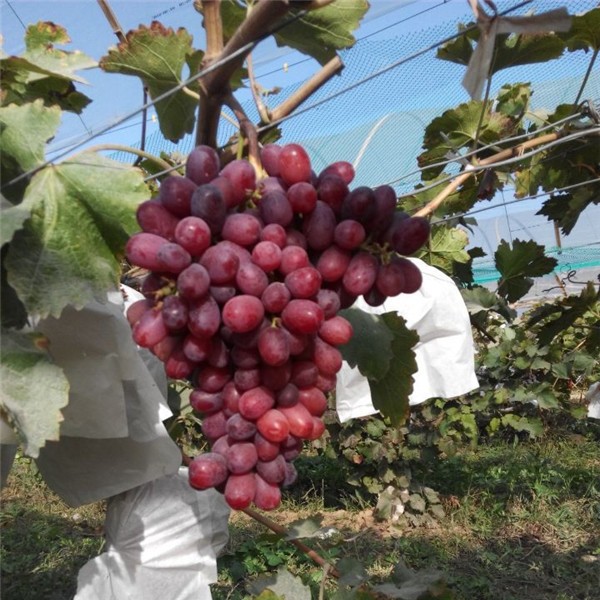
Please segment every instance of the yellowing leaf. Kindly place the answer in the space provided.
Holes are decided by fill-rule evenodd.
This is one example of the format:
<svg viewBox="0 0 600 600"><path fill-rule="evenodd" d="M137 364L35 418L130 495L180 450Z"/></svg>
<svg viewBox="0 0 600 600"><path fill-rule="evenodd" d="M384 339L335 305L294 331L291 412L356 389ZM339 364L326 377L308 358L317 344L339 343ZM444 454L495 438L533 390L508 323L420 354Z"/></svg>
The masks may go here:
<svg viewBox="0 0 600 600"><path fill-rule="evenodd" d="M149 27L143 26L127 33L126 40L108 52L100 61L100 67L108 72L115 72L139 77L147 88L151 98L155 99L183 82L183 69L189 59L194 64L198 64L198 56L191 47L192 37L183 27L175 31L155 21ZM195 120L195 111L198 104L197 100L182 90L180 90L155 104L161 130L164 136L175 143L186 134L192 132Z"/></svg>

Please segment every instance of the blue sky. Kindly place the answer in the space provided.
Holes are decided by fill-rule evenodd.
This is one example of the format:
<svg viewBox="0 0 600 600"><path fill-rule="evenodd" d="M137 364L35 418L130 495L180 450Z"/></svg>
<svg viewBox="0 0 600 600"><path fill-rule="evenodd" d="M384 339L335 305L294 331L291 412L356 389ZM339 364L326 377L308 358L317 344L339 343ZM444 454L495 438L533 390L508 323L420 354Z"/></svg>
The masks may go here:
<svg viewBox="0 0 600 600"><path fill-rule="evenodd" d="M4 51L8 54L19 54L23 49L24 26L41 20L52 21L65 27L73 41L67 50L80 50L97 60L117 41L96 0L1 0L0 12ZM63 124L51 147L57 148L80 139L131 112L141 105L142 93L138 78L103 73L100 69L93 69L80 73L91 85L81 88L93 101L80 117L65 114ZM370 9L356 34L356 38L371 35L382 29L381 35L390 36L432 25L468 12L467 2L461 0L372 0ZM195 47L203 47L203 31L200 17L193 7L193 0L148 1L134 0L113 0L110 4L125 32L156 19L173 28L184 26L194 36ZM306 79L319 67L312 59L295 66L289 66L304 57L286 48L278 48L273 42L265 41L254 52L255 69L260 82L266 88L277 86L284 87ZM128 122L115 128L108 134L96 139L94 143L110 141L117 143L128 143L139 136L141 115L137 115ZM156 124L151 121L148 125L148 135L157 130ZM394 23L404 19L408 20L391 27ZM409 17L419 13L424 14L413 18Z"/></svg>
<svg viewBox="0 0 600 600"><path fill-rule="evenodd" d="M391 180L413 170L421 142L423 129L432 116L469 98L459 85L465 67L438 62L444 65L445 72L429 74L429 89L419 80L424 78L415 62L378 80L386 89L378 93L377 88L363 85L351 99L345 95L287 123L284 133L298 141L314 143L316 152L327 147L327 135L347 131L346 141L356 132L366 135L375 122L391 111L396 115L379 130L380 146L373 142L360 165L366 181L357 184L374 185L385 181L370 181L381 176L384 161ZM322 90L324 94L362 76L360 68L367 74L385 64L401 37L411 52L431 41L441 39L452 30L447 23L470 20L471 15L467 0L372 0L370 9L355 35L364 45L344 54L349 63L337 82L332 82ZM4 52L18 55L23 49L24 26L43 19L65 26L72 39L69 50L80 50L97 60L117 41L96 0L0 0L0 18ZM98 68L81 73L91 84L80 89L93 100L81 117L65 114L62 125L50 148L60 149L87 138L91 133L104 128L136 109L142 102L142 90L138 78L105 73ZM145 0L114 0L110 3L125 32L158 18L164 25L176 28L184 25L194 37L194 47L203 47L203 31L200 17L193 8L192 0L149 1ZM297 86L319 68L314 60L305 60L297 53L265 40L253 53L258 80L265 88ZM133 144L140 139L141 118L139 114L88 144L105 143ZM477 216L481 224L487 219L490 223L489 231L481 233L487 238L496 238L508 222L504 208L498 208ZM510 71L515 81L523 81L522 77L555 82L551 62L539 69L525 68L522 75L516 70ZM335 160L355 158L362 139L352 138L352 144L328 143ZM581 5L584 0L566 3L559 0L535 0L526 8L541 10L565 4L570 8ZM539 206L539 200L511 207L508 212L527 211L530 216ZM551 102L569 101L556 96L561 89L549 84L547 96ZM519 229L522 223L529 232L542 231L519 216L512 228ZM496 0L500 10L519 4L519 0ZM597 227L582 233L579 237L599 239ZM592 91L600 97L600 78L596 72ZM159 131L156 123L149 121L147 136ZM395 95L383 95L393 83L400 91ZM249 98L249 91L239 93L241 102ZM572 73L578 73L586 68L582 61ZM538 87L537 99L543 98L544 91ZM511 231L502 231L502 237L510 237ZM505 200L513 200L508 193Z"/></svg>

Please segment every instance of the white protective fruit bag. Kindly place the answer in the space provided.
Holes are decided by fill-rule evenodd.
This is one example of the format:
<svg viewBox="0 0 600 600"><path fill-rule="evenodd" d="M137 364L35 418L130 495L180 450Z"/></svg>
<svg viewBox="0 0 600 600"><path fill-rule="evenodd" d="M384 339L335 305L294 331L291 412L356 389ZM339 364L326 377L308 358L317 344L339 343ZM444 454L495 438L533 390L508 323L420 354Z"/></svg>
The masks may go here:
<svg viewBox="0 0 600 600"><path fill-rule="evenodd" d="M80 310L67 306L58 318L50 317L39 322L35 327L50 338L49 350L53 359L64 371L70 385L69 404L64 408L59 441L46 443L37 460L37 465L47 484L69 505L78 506L107 498L167 474L176 473L181 463L181 453L161 422L171 414L166 403L166 378L159 361L145 350L142 354L132 339L130 327L124 315L124 301L120 292L110 292L107 303L91 302ZM137 292L129 288L133 300L138 298Z"/></svg>
<svg viewBox="0 0 600 600"><path fill-rule="evenodd" d="M414 375L413 391L409 399L410 405L417 405L433 397L451 398L464 394L479 387L474 368L474 346L468 312L459 290L451 279L439 270L418 259L410 258L421 270L423 281L421 288L415 293L403 294L387 299L382 306L371 307L360 297L353 306L373 314L396 311L407 320L407 328L416 330L420 339L414 349L418 370ZM356 368L352 368L344 361L343 366L337 377L336 396L336 408L341 423L353 418L368 416L377 412L372 403L368 381Z"/></svg>
<svg viewBox="0 0 600 600"><path fill-rule="evenodd" d="M172 598L179 600L206 600L211 598L209 584L217 581L216 557L228 541L227 529L229 510L221 494L213 490L197 491L189 487L187 469L182 467L178 473L162 477L119 495L109 500L105 525L106 551L83 566L79 573L77 593L74 600L163 600Z"/></svg>
<svg viewBox="0 0 600 600"><path fill-rule="evenodd" d="M132 339L130 326L124 315L126 307L143 296L124 285L125 301L120 293L110 294L108 303L92 302L79 311L68 306L58 319L47 318L36 327L49 337L52 357L65 372L70 384L69 404L64 411L60 441L47 443L36 462L46 482L69 505L76 506L108 498L105 528L107 550L87 563L79 572L77 600L162 600L169 598L202 600L211 598L209 584L217 580L216 555L227 541L229 508L220 494L213 490L198 492L189 486L186 469L181 467L182 454L161 422L172 414L166 403L167 382L162 363L146 350L138 348Z"/></svg>

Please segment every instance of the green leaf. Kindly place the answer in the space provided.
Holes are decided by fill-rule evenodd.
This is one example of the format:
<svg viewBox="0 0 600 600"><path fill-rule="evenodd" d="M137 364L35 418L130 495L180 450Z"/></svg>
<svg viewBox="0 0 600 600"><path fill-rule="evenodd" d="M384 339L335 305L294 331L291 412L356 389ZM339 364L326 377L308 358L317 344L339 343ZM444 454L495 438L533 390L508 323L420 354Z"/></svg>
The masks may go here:
<svg viewBox="0 0 600 600"><path fill-rule="evenodd" d="M350 342L339 347L343 357L352 367L357 367L364 376L372 380L378 380L383 378L388 370L391 358L391 343L394 338L394 334L380 315L376 315L354 308L339 311L341 315L351 323L354 331Z"/></svg>
<svg viewBox="0 0 600 600"><path fill-rule="evenodd" d="M597 306L600 299L600 292L596 291L593 282L588 282L587 286L583 289L580 295L570 295L552 303L543 304L532 311L527 322L528 328L542 321L546 321L539 330L538 337L539 344L542 346L550 344L555 337L570 327L588 311Z"/></svg>
<svg viewBox="0 0 600 600"><path fill-rule="evenodd" d="M287 533L285 539L290 540L319 537L323 531L322 523L323 519L322 515L314 515L310 517L294 521L287 526Z"/></svg>
<svg viewBox="0 0 600 600"><path fill-rule="evenodd" d="M501 87L497 95L496 111L511 117L516 117L520 118L528 109L531 95L531 88L529 83L518 83L514 84L507 84Z"/></svg>
<svg viewBox="0 0 600 600"><path fill-rule="evenodd" d="M15 232L22 228L24 223L30 216L31 210L33 203L30 201L25 201L13 207L9 202L3 202L0 211L0 245L4 246L7 243L13 238Z"/></svg>
<svg viewBox="0 0 600 600"><path fill-rule="evenodd" d="M467 263L470 259L469 253L465 249L469 242L468 234L460 228L441 225L435 225L432 229L428 243L419 254L419 257L429 264L438 268L448 273L452 273L453 269L454 263Z"/></svg>
<svg viewBox="0 0 600 600"><path fill-rule="evenodd" d="M235 0L222 0L220 6L223 34L225 43L230 39L238 29L246 17L247 13L247 9ZM202 14L202 6L195 3L198 11Z"/></svg>
<svg viewBox="0 0 600 600"><path fill-rule="evenodd" d="M564 235L569 235L577 223L583 211L590 205L600 203L600 195L597 189L597 184L591 184L588 186L583 186L571 192L559 194L553 194L543 203L541 209L535 214L546 216L548 220L556 222L560 227Z"/></svg>
<svg viewBox="0 0 600 600"><path fill-rule="evenodd" d="M540 62L545 62L560 57L564 49L565 45L561 37L552 33L545 34L501 34L496 36L496 40L493 61L490 68L490 76L504 69L515 66ZM437 54L438 58L464 65L468 65L481 32L477 28L469 31L464 35L448 43L440 48Z"/></svg>
<svg viewBox="0 0 600 600"><path fill-rule="evenodd" d="M573 17L571 29L566 33L560 35L566 44L567 48L570 52L581 50L585 50L586 52L590 49L594 51L600 50L600 8L596 8L582 15Z"/></svg>
<svg viewBox="0 0 600 600"><path fill-rule="evenodd" d="M108 72L115 72L139 77L148 89L150 97L154 99L183 82L182 71L188 60L194 65L198 63L198 56L192 48L192 36L183 28L179 28L176 32L155 21L148 27L142 26L127 33L126 41L111 49L100 61L100 67ZM163 100L155 104L161 131L166 138L174 142L179 141L184 135L193 131L198 100L183 91L179 90Z"/></svg>
<svg viewBox="0 0 600 600"><path fill-rule="evenodd" d="M556 259L544 256L544 247L531 240L525 241L515 239L511 247L506 241L502 240L495 253L495 262L497 270L501 273L497 292L509 302L514 302L526 294L533 284L531 277L541 276L551 272L557 264Z"/></svg>
<svg viewBox="0 0 600 600"><path fill-rule="evenodd" d="M2 328L12 329L10 328L21 329L27 324L28 316L24 306L18 297L15 291L7 282L5 264L5 259L9 246L5 245L1 250L0 279L0 320Z"/></svg>
<svg viewBox="0 0 600 600"><path fill-rule="evenodd" d="M59 439L59 425L62 420L60 409L67 405L69 384L61 368L51 363L45 348L47 340L43 335L32 333L25 333L3 330L0 352L0 371L2 382L2 397L0 401L0 408L17 431L24 445L24 450L27 455L37 458L40 449L48 440L55 441Z"/></svg>
<svg viewBox="0 0 600 600"><path fill-rule="evenodd" d="M11 243L6 263L8 282L15 290L29 313L42 318L49 315L57 317L68 303L80 308L94 298L105 299L106 290L117 285L119 280L121 255L129 235L138 229L135 217L135 209L148 195L141 171L92 153L85 153L55 166L44 168L33 177L26 191L25 203L32 208L31 217L15 235Z"/></svg>
<svg viewBox="0 0 600 600"><path fill-rule="evenodd" d="M391 358L388 369L384 377L377 380L368 379L373 405L385 417L389 418L393 425L400 425L407 419L409 411L409 404L408 399L413 389L413 375L417 370L415 355L413 348L418 341L418 334L406 327L406 321L395 312L382 314L381 318L393 333L393 339L391 345Z"/></svg>
<svg viewBox="0 0 600 600"><path fill-rule="evenodd" d="M539 418L529 417L524 417L514 414L508 414L502 416L501 421L502 425L508 426L512 427L515 431L522 432L526 432L533 438L541 436L544 431L544 426L542 422Z"/></svg>
<svg viewBox="0 0 600 600"><path fill-rule="evenodd" d="M278 46L287 46L313 57L323 65L336 56L336 50L352 47L356 41L352 33L358 26L370 6L367 0L335 0L330 4L312 11L273 34Z"/></svg>
<svg viewBox="0 0 600 600"><path fill-rule="evenodd" d="M345 557L336 562L336 567L340 574L338 581L338 585L356 587L358 586L367 579L367 573L363 564L357 559L350 557Z"/></svg>
<svg viewBox="0 0 600 600"><path fill-rule="evenodd" d="M10 181L7 177L13 177L20 173L26 172L44 163L45 159L45 145L55 134L60 122L61 112L58 107L47 108L40 99L34 102L20 106L14 104L0 107L0 144L2 148L1 160L2 168L2 178L4 182Z"/></svg>
<svg viewBox="0 0 600 600"><path fill-rule="evenodd" d="M473 264L474 259L486 256L486 254L481 247L472 247L467 250L469 260L465 263L458 263L456 261L453 265L452 274L454 279L465 285L471 285L474 283Z"/></svg>
<svg viewBox="0 0 600 600"><path fill-rule="evenodd" d="M491 71L492 75L504 69L520 65L539 63L545 63L562 55L565 45L559 36L553 33L546 34L500 35L496 37L496 44Z"/></svg>
<svg viewBox="0 0 600 600"><path fill-rule="evenodd" d="M428 164L444 160L449 152L456 152L463 148L470 147L477 138L482 145L494 143L501 139L512 125L511 120L506 116L498 112L491 112L492 102L488 101L485 105L480 101L473 100L446 111L440 116L432 120L425 130L423 145L426 151L421 154L418 158L419 167L426 169L422 174L423 179L432 179L440 173L443 167L426 168Z"/></svg>
<svg viewBox="0 0 600 600"><path fill-rule="evenodd" d="M442 572L432 569L422 569L424 570L412 571L405 575L406 579L398 584L390 583L386 583L374 586L373 591L377 592L386 598L405 600L425 600L437 598L441 600L445 599L449 600L452 596L447 595L447 591Z"/></svg>
<svg viewBox="0 0 600 600"><path fill-rule="evenodd" d="M310 588L304 584L300 578L291 574L286 568L279 568L275 575L264 576L257 579L249 584L248 587L252 593L265 600L270 600L275 597L268 595L264 595L265 591L269 591L275 594L277 598L298 600L311 600L311 595Z"/></svg>

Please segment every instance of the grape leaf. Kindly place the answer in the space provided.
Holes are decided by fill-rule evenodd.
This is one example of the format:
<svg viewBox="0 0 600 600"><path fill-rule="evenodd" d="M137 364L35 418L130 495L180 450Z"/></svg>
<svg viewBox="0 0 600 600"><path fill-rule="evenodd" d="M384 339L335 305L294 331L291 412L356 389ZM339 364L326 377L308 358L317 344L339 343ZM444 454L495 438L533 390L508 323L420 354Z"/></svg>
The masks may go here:
<svg viewBox="0 0 600 600"><path fill-rule="evenodd" d="M235 0L221 0L220 7L222 24L223 36L225 43L231 38L244 20L248 11ZM199 3L194 3L197 10L202 13L202 5Z"/></svg>
<svg viewBox="0 0 600 600"><path fill-rule="evenodd" d="M541 305L532 311L527 322L527 327L530 327L543 320L548 320L541 328L538 334L538 339L540 346L547 345L560 333L573 325L577 319L583 316L588 310L592 310L597 305L600 300L600 292L597 292L592 282L588 282L587 286L583 289L580 295L570 295L560 299L556 302Z"/></svg>
<svg viewBox="0 0 600 600"><path fill-rule="evenodd" d="M368 0L335 0L330 4L313 10L287 25L273 35L278 46L288 46L314 58L323 65L336 56L336 50L352 47L356 41L352 33L358 26L369 6ZM224 40L229 40L245 18L247 10L234 0L224 0L221 4L221 14L223 25ZM297 14L297 10L290 14Z"/></svg>
<svg viewBox="0 0 600 600"><path fill-rule="evenodd" d="M384 377L389 367L391 356L391 345L394 335L380 315L375 315L356 308L341 310L339 314L348 320L352 325L354 332L350 342L339 347L343 357L352 367L357 367L362 374L369 379L378 380Z"/></svg>
<svg viewBox="0 0 600 600"><path fill-rule="evenodd" d="M540 209L536 214L545 216L550 220L554 221L561 227L561 231L566 235L570 233L576 224L582 212L591 204L600 204L600 187L596 183L589 186L584 186L571 192L551 195L542 205Z"/></svg>
<svg viewBox="0 0 600 600"><path fill-rule="evenodd" d="M1 155L3 182L10 181L4 178L6 172L15 177L17 170L25 172L44 163L45 157L45 145L54 135L60 123L61 112L58 107L49 108L44 106L42 100L36 100L35 102L19 106L15 104L0 107L0 144L3 150Z"/></svg>
<svg viewBox="0 0 600 600"><path fill-rule="evenodd" d="M67 405L69 384L61 368L51 363L48 354L43 347L48 340L40 334L2 330L0 370L3 386L0 408L15 428L24 445L25 454L36 458L47 440L59 440L59 425L62 420L60 409Z"/></svg>
<svg viewBox="0 0 600 600"><path fill-rule="evenodd" d="M472 316L485 312L493 311L503 316L508 322L516 317L516 312L507 305L505 300L496 294L481 286L476 286L470 289L461 289L460 291L469 313Z"/></svg>
<svg viewBox="0 0 600 600"><path fill-rule="evenodd" d="M409 411L409 404L408 399L413 389L413 375L417 370L415 355L413 348L418 341L418 334L406 327L406 321L396 313L391 312L384 314L380 317L394 335L391 345L391 357L389 367L384 377L377 380L369 379L369 383L373 405L385 417L389 418L393 425L400 425L407 419Z"/></svg>
<svg viewBox="0 0 600 600"><path fill-rule="evenodd" d="M496 98L497 102L495 110L511 117L520 118L528 108L531 95L531 88L529 83L518 83L514 84L506 84L501 87Z"/></svg>
<svg viewBox="0 0 600 600"><path fill-rule="evenodd" d="M429 264L438 268L448 273L452 273L454 263L467 263L470 259L469 253L465 249L469 242L469 238L464 230L454 227L450 227L442 225L437 225L432 228L429 242L423 247L419 257Z"/></svg>
<svg viewBox="0 0 600 600"><path fill-rule="evenodd" d="M438 175L444 166L427 168L427 164L436 163L445 159L447 154L456 152L464 147L469 147L474 140L478 139L482 145L493 143L501 139L512 128L512 122L510 118L498 112L491 112L492 103L488 102L482 116L483 102L473 100L446 111L439 117L434 118L425 129L423 145L425 152L418 156L418 165L426 170L422 172L422 178L428 180Z"/></svg>
<svg viewBox="0 0 600 600"><path fill-rule="evenodd" d="M494 255L496 267L501 274L497 292L509 302L514 302L526 294L533 284L531 277L541 276L551 272L557 264L557 259L544 256L544 246L538 244L532 240L526 241L515 239L511 247L505 240L501 241Z"/></svg>
<svg viewBox="0 0 600 600"><path fill-rule="evenodd" d="M336 562L336 567L341 576L338 579L338 585L343 586L357 587L366 580L368 576L364 564L357 559L352 557L344 557Z"/></svg>
<svg viewBox="0 0 600 600"><path fill-rule="evenodd" d="M310 517L296 520L290 523L287 527L287 533L285 537L286 540L304 539L309 538L320 537L325 529L328 529L322 527L323 516L319 514Z"/></svg>
<svg viewBox="0 0 600 600"><path fill-rule="evenodd" d="M2 328L12 328L21 329L26 325L28 316L24 307L13 288L9 285L6 279L6 271L4 263L9 246L7 244L2 246L1 253L0 276L0 319Z"/></svg>
<svg viewBox="0 0 600 600"><path fill-rule="evenodd" d="M367 0L335 0L329 4L309 12L280 30L273 35L278 46L288 46L314 58L323 65L336 56L336 50L352 47L356 41L352 33L358 26L369 7Z"/></svg>
<svg viewBox="0 0 600 600"><path fill-rule="evenodd" d="M467 250L470 259L465 263L459 263L457 262L453 263L452 274L455 279L464 284L470 285L474 282L473 267L473 259L480 258L486 256L486 254L481 247L473 247Z"/></svg>
<svg viewBox="0 0 600 600"><path fill-rule="evenodd" d="M106 290L119 282L120 258L129 235L138 229L135 217L135 207L149 196L140 171L92 153L85 153L55 166L44 168L33 177L26 191L25 202L31 208L31 217L15 235L11 243L6 262L8 282L15 290L29 313L41 317L51 315L57 317L68 303L80 308L94 298L104 299Z"/></svg>
<svg viewBox="0 0 600 600"><path fill-rule="evenodd" d="M565 42L569 51L583 50L587 52L590 49L596 51L600 50L600 8L596 8L582 15L572 17L572 25L569 31L560 35Z"/></svg>
<svg viewBox="0 0 600 600"><path fill-rule="evenodd" d="M31 102L39 98L48 106L57 106L64 110L80 113L91 100L75 88L74 82L87 83L84 79L76 75L76 71L97 66L96 61L80 52L68 52L54 48L54 44L67 44L70 40L65 29L52 23L40 22L27 28L25 37L26 51L20 56L3 56L0 62L0 71L3 87L3 104Z"/></svg>
<svg viewBox="0 0 600 600"><path fill-rule="evenodd" d="M199 54L192 49L192 36L183 28L179 28L177 32L155 21L149 27L143 26L128 32L125 41L110 49L108 53L100 59L100 67L106 71L139 77L148 90L150 96L153 100L183 82L182 72L185 65L191 66L199 64ZM192 132L195 121L195 111L199 102L181 89L155 105L161 131L166 138L174 142L179 141L184 135Z"/></svg>
<svg viewBox="0 0 600 600"><path fill-rule="evenodd" d="M257 595L258 598L271 599L275 597L268 595L263 596L263 593L268 590L276 594L275 598L279 598L299 600L311 600L311 595L310 588L304 584L300 578L291 574L286 568L279 568L275 575L261 576L247 586L253 594Z"/></svg>
<svg viewBox="0 0 600 600"><path fill-rule="evenodd" d="M377 592L388 598L404 600L423 600L437 598L441 600L445 599L449 600L452 596L447 589L442 572L434 569L426 569L415 571L407 568L402 564L400 571L402 577L394 577L394 583L386 583L374 586L373 591Z"/></svg>
<svg viewBox="0 0 600 600"><path fill-rule="evenodd" d="M553 33L545 34L500 34L496 36L493 61L490 68L490 76L504 69L515 66L540 62L545 62L560 57L565 47L565 43L560 36ZM463 35L439 48L437 54L438 58L459 64L468 65L480 35L479 28L469 30ZM463 31L466 26L462 26ZM473 24L469 23L467 27Z"/></svg>

